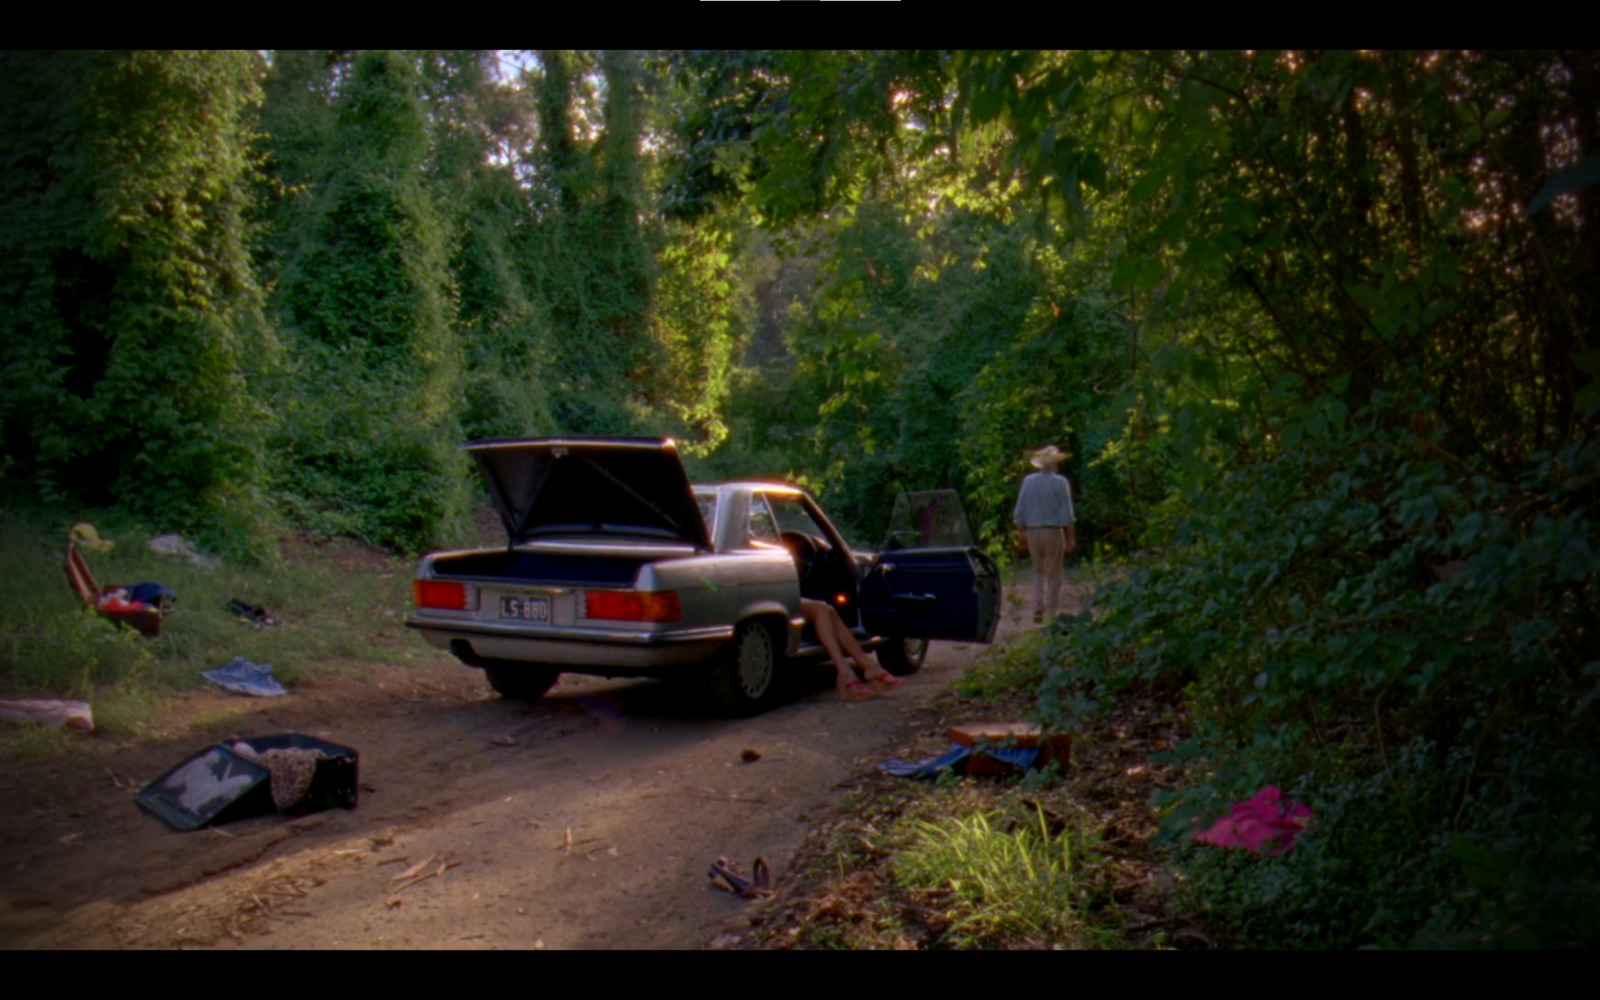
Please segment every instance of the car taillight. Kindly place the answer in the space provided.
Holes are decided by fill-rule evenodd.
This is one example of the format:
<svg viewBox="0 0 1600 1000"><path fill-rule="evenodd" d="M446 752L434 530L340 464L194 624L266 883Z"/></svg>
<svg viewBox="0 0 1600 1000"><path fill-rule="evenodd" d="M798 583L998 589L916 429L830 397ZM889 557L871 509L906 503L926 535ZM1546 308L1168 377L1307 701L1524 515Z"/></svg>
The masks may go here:
<svg viewBox="0 0 1600 1000"><path fill-rule="evenodd" d="M421 579L413 581L414 602L417 607L457 610L465 610L467 598L466 587L463 583Z"/></svg>
<svg viewBox="0 0 1600 1000"><path fill-rule="evenodd" d="M672 622L681 619L681 607L678 595L672 591L652 592L590 590L585 592L585 612L587 618L633 621L660 622Z"/></svg>

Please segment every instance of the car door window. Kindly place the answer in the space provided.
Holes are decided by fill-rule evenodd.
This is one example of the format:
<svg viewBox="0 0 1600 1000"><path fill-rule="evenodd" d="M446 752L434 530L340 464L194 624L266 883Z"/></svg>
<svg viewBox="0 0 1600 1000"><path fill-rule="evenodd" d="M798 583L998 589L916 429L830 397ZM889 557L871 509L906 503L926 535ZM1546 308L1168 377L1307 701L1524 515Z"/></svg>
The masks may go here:
<svg viewBox="0 0 1600 1000"><path fill-rule="evenodd" d="M751 500L748 530L748 537L751 543L758 547L781 547L781 540L778 525L764 496L756 495Z"/></svg>
<svg viewBox="0 0 1600 1000"><path fill-rule="evenodd" d="M963 548L972 546L974 541L958 495L950 489L904 493L898 495L891 514L887 536L880 549L886 551L909 548Z"/></svg>
<svg viewBox="0 0 1600 1000"><path fill-rule="evenodd" d="M798 498L791 496L772 496L768 498L780 532L799 532L815 539L824 544L829 544L827 533Z"/></svg>

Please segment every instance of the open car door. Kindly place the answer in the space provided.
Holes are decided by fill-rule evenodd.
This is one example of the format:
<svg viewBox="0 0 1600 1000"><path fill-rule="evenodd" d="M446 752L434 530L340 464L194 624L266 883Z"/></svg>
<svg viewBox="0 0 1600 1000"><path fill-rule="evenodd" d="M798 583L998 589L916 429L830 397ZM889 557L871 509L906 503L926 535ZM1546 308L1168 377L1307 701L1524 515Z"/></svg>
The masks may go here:
<svg viewBox="0 0 1600 1000"><path fill-rule="evenodd" d="M860 587L863 624L876 635L991 643L1000 619L999 570L991 558L975 545L958 496L950 490L900 494L896 501L888 535Z"/></svg>

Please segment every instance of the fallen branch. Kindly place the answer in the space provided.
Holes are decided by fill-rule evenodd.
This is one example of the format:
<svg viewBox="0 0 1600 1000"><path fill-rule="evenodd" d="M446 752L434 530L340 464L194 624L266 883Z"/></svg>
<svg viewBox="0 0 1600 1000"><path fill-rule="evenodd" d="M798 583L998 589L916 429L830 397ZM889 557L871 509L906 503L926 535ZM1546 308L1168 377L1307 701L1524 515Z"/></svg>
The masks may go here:
<svg viewBox="0 0 1600 1000"><path fill-rule="evenodd" d="M441 876L449 869L461 865L462 861L447 861L441 863L437 869L422 874L410 881L393 889L391 895L397 897L400 893L425 880Z"/></svg>
<svg viewBox="0 0 1600 1000"><path fill-rule="evenodd" d="M438 854L434 853L429 855L426 859L416 864L397 875L391 878L391 882L397 882L412 878L438 858Z"/></svg>

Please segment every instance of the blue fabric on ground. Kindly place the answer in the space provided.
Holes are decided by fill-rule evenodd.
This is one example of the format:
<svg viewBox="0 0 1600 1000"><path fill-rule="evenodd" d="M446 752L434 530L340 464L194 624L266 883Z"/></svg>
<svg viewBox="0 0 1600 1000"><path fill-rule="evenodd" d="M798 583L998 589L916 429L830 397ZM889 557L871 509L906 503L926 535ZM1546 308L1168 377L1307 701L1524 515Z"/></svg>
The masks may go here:
<svg viewBox="0 0 1600 1000"><path fill-rule="evenodd" d="M957 744L953 744L945 753L914 764L898 760L892 760L881 763L878 768L888 774L904 777L936 777L941 771L953 767L971 754L971 749Z"/></svg>
<svg viewBox="0 0 1600 1000"><path fill-rule="evenodd" d="M284 696L288 691L273 677L271 665L255 663L243 657L238 657L222 667L201 673L204 678L231 692L256 696Z"/></svg>
<svg viewBox="0 0 1600 1000"><path fill-rule="evenodd" d="M152 605L157 605L161 603L163 598L170 600L175 600L177 596L175 592L156 582L144 582L127 586L130 600L137 601Z"/></svg>
<svg viewBox="0 0 1600 1000"><path fill-rule="evenodd" d="M879 770L895 776L929 778L937 777L942 771L949 769L958 774L966 774L965 761L974 753L973 749L953 743L944 754L915 763L910 763L898 760L891 760L879 764ZM1023 771L1031 769L1038 755L1038 748L1003 747L985 746L982 751L985 755L1012 765Z"/></svg>
<svg viewBox="0 0 1600 1000"><path fill-rule="evenodd" d="M990 746L984 748L983 752L989 756L1013 765L1021 770L1028 770L1032 768L1039 752L1037 748L1001 747Z"/></svg>

